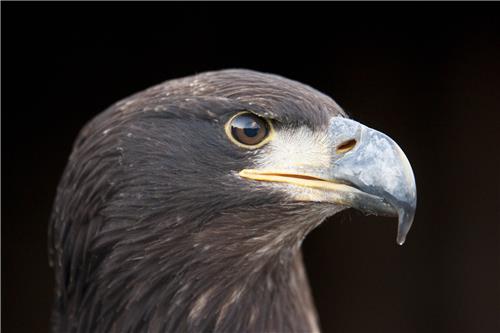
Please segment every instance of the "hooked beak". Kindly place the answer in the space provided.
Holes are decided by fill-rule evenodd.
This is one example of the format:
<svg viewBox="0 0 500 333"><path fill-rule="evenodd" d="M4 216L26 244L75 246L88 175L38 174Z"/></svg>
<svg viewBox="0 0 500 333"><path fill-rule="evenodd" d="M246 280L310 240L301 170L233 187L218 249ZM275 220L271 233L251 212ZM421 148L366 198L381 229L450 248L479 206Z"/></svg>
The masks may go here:
<svg viewBox="0 0 500 333"><path fill-rule="evenodd" d="M398 226L397 243L401 245L405 242L406 236L412 224L416 208L416 187L413 172L409 162L402 150L390 137L350 119L335 117L331 120L328 130L327 137L330 153L330 161L328 167L309 166L303 165L299 167L289 166L280 167L275 169L244 169L239 173L241 177L262 181L287 183L311 189L308 195L298 195L297 199L303 201L327 202L357 209L367 214L371 214L398 217L399 222Z"/></svg>

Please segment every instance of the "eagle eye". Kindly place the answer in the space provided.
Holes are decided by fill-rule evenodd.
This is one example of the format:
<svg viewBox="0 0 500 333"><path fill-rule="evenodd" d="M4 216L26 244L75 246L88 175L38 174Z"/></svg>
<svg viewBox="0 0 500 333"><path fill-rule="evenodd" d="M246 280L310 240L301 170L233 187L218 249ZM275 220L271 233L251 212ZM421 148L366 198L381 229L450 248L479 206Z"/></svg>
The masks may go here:
<svg viewBox="0 0 500 333"><path fill-rule="evenodd" d="M269 141L273 130L272 126L269 120L266 119L249 112L243 112L237 114L230 119L226 125L226 133L233 142L242 147L250 149L254 149L262 146Z"/></svg>

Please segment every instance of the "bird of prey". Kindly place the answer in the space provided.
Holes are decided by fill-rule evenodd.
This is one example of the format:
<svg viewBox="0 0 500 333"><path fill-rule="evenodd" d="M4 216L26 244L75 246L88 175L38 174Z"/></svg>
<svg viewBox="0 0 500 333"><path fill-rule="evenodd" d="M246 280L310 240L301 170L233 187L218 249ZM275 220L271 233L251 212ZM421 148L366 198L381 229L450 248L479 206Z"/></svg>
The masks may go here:
<svg viewBox="0 0 500 333"><path fill-rule="evenodd" d="M118 102L90 121L79 134L58 188L49 229L49 250L56 281L52 328L57 332L318 332L319 326L302 260L300 246L305 236L328 217L350 207L366 213L399 217L397 242L402 244L412 223L416 206L416 186L411 166L399 146L386 135L350 119L332 99L308 86L279 76L247 70L221 70L165 82Z"/></svg>

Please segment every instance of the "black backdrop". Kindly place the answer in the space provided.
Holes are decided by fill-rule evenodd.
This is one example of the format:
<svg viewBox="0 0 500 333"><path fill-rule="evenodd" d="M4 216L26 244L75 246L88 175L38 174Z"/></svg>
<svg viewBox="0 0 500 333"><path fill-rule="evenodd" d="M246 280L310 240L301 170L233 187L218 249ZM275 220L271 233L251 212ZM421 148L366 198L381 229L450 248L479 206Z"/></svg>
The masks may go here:
<svg viewBox="0 0 500 333"><path fill-rule="evenodd" d="M276 73L311 85L331 96L356 119L393 137L406 152L416 175L419 199L415 224L403 248L395 244L396 220L364 216L354 211L332 218L308 236L304 244L305 260L324 332L500 332L500 139L500 35L498 6L463 4L304 4L152 4L140 6L132 4L16 4L3 2L2 13L2 325L5 332L43 332L48 329L52 292L52 272L47 265L46 236L47 224L56 187L77 132L86 121L117 100L162 81L207 70L237 67Z"/></svg>

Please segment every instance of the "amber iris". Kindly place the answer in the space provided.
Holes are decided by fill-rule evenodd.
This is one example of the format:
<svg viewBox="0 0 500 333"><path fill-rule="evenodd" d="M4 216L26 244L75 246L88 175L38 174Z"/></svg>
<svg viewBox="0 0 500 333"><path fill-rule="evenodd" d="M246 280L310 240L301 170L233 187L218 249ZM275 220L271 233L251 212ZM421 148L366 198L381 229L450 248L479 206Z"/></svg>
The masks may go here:
<svg viewBox="0 0 500 333"><path fill-rule="evenodd" d="M257 145L263 141L269 134L269 126L266 120L253 114L249 113L244 113L233 118L230 124L230 128L231 134L235 140L245 145L252 146Z"/></svg>

